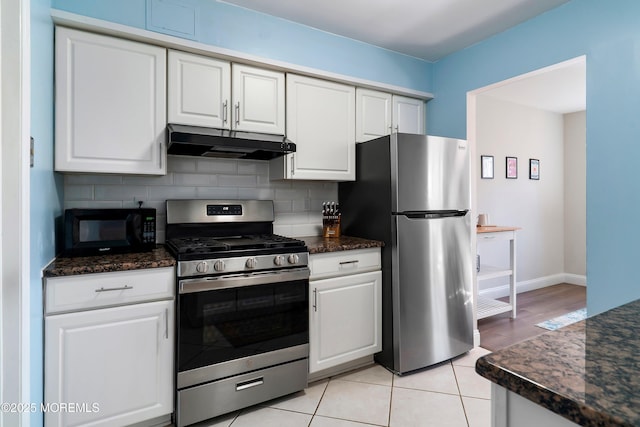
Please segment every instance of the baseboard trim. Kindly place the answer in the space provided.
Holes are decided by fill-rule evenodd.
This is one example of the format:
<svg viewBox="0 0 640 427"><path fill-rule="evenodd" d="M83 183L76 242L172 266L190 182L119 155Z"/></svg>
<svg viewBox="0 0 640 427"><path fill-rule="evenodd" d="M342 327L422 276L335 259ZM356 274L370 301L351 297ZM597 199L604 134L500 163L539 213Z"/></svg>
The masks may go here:
<svg viewBox="0 0 640 427"><path fill-rule="evenodd" d="M529 280L517 282L516 287L517 293L525 292L550 286L561 283L566 283L583 286L587 286L586 276L564 273L552 275ZM509 283L477 291L481 296L494 299L509 296Z"/></svg>
<svg viewBox="0 0 640 427"><path fill-rule="evenodd" d="M585 275L580 275L565 273L565 283L566 283L583 286L587 286L587 279Z"/></svg>

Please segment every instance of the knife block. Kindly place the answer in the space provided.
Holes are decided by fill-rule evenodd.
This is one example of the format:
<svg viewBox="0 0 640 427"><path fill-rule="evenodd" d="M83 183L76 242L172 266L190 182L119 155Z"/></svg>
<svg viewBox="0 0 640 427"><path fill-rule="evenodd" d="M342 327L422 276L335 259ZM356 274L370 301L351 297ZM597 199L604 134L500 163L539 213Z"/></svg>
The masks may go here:
<svg viewBox="0 0 640 427"><path fill-rule="evenodd" d="M336 237L340 237L340 230L341 216L339 215L334 217L329 217L323 218L323 237L327 238Z"/></svg>

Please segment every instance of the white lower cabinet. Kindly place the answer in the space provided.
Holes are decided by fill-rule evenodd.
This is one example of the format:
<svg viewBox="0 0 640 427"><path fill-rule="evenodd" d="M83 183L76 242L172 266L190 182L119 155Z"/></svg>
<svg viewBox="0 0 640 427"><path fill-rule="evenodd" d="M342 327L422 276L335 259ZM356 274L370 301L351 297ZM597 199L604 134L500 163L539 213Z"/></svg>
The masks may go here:
<svg viewBox="0 0 640 427"><path fill-rule="evenodd" d="M341 252L337 255L333 253L327 254L311 255L311 266L312 274L310 282L310 351L309 372L313 373L338 366L381 351L381 278L379 249L373 249L373 253L377 258L377 265L359 268L358 264L371 258L369 250ZM314 280L314 264L326 266L327 261L335 261L336 268L334 277ZM343 266L348 266L346 272Z"/></svg>
<svg viewBox="0 0 640 427"><path fill-rule="evenodd" d="M173 412L174 298L170 295L171 299L167 299L79 311L49 314L45 313L45 387L44 405L49 408L45 413L45 427L62 426L124 426L169 416ZM119 273L88 274L105 278L105 284L93 291L96 295L126 293L137 287L137 282L127 282L130 277L145 283L144 276ZM168 280L173 281L173 268L165 269ZM65 278L46 279L54 284L64 282ZM81 276L73 276L79 285Z"/></svg>

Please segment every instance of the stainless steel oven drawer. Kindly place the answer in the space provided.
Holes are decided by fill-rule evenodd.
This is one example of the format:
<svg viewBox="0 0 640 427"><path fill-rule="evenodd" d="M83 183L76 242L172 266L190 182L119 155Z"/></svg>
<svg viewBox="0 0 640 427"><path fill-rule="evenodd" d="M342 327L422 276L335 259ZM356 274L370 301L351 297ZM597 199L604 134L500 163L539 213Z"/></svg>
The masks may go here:
<svg viewBox="0 0 640 427"><path fill-rule="evenodd" d="M224 379L178 391L177 412L177 426L181 427L214 417L304 389L307 385L308 369L308 358Z"/></svg>

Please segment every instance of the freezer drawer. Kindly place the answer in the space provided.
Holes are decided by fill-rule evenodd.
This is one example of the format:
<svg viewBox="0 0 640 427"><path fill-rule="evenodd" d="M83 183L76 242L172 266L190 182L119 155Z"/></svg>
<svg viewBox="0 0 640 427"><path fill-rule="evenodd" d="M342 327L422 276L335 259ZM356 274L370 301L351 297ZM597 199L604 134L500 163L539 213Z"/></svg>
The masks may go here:
<svg viewBox="0 0 640 427"><path fill-rule="evenodd" d="M392 277L394 356L397 372L406 372L444 361L470 350L473 346L472 303L472 257L470 243L470 214L458 217L415 219L399 215L395 217L397 236L393 253L394 268Z"/></svg>

